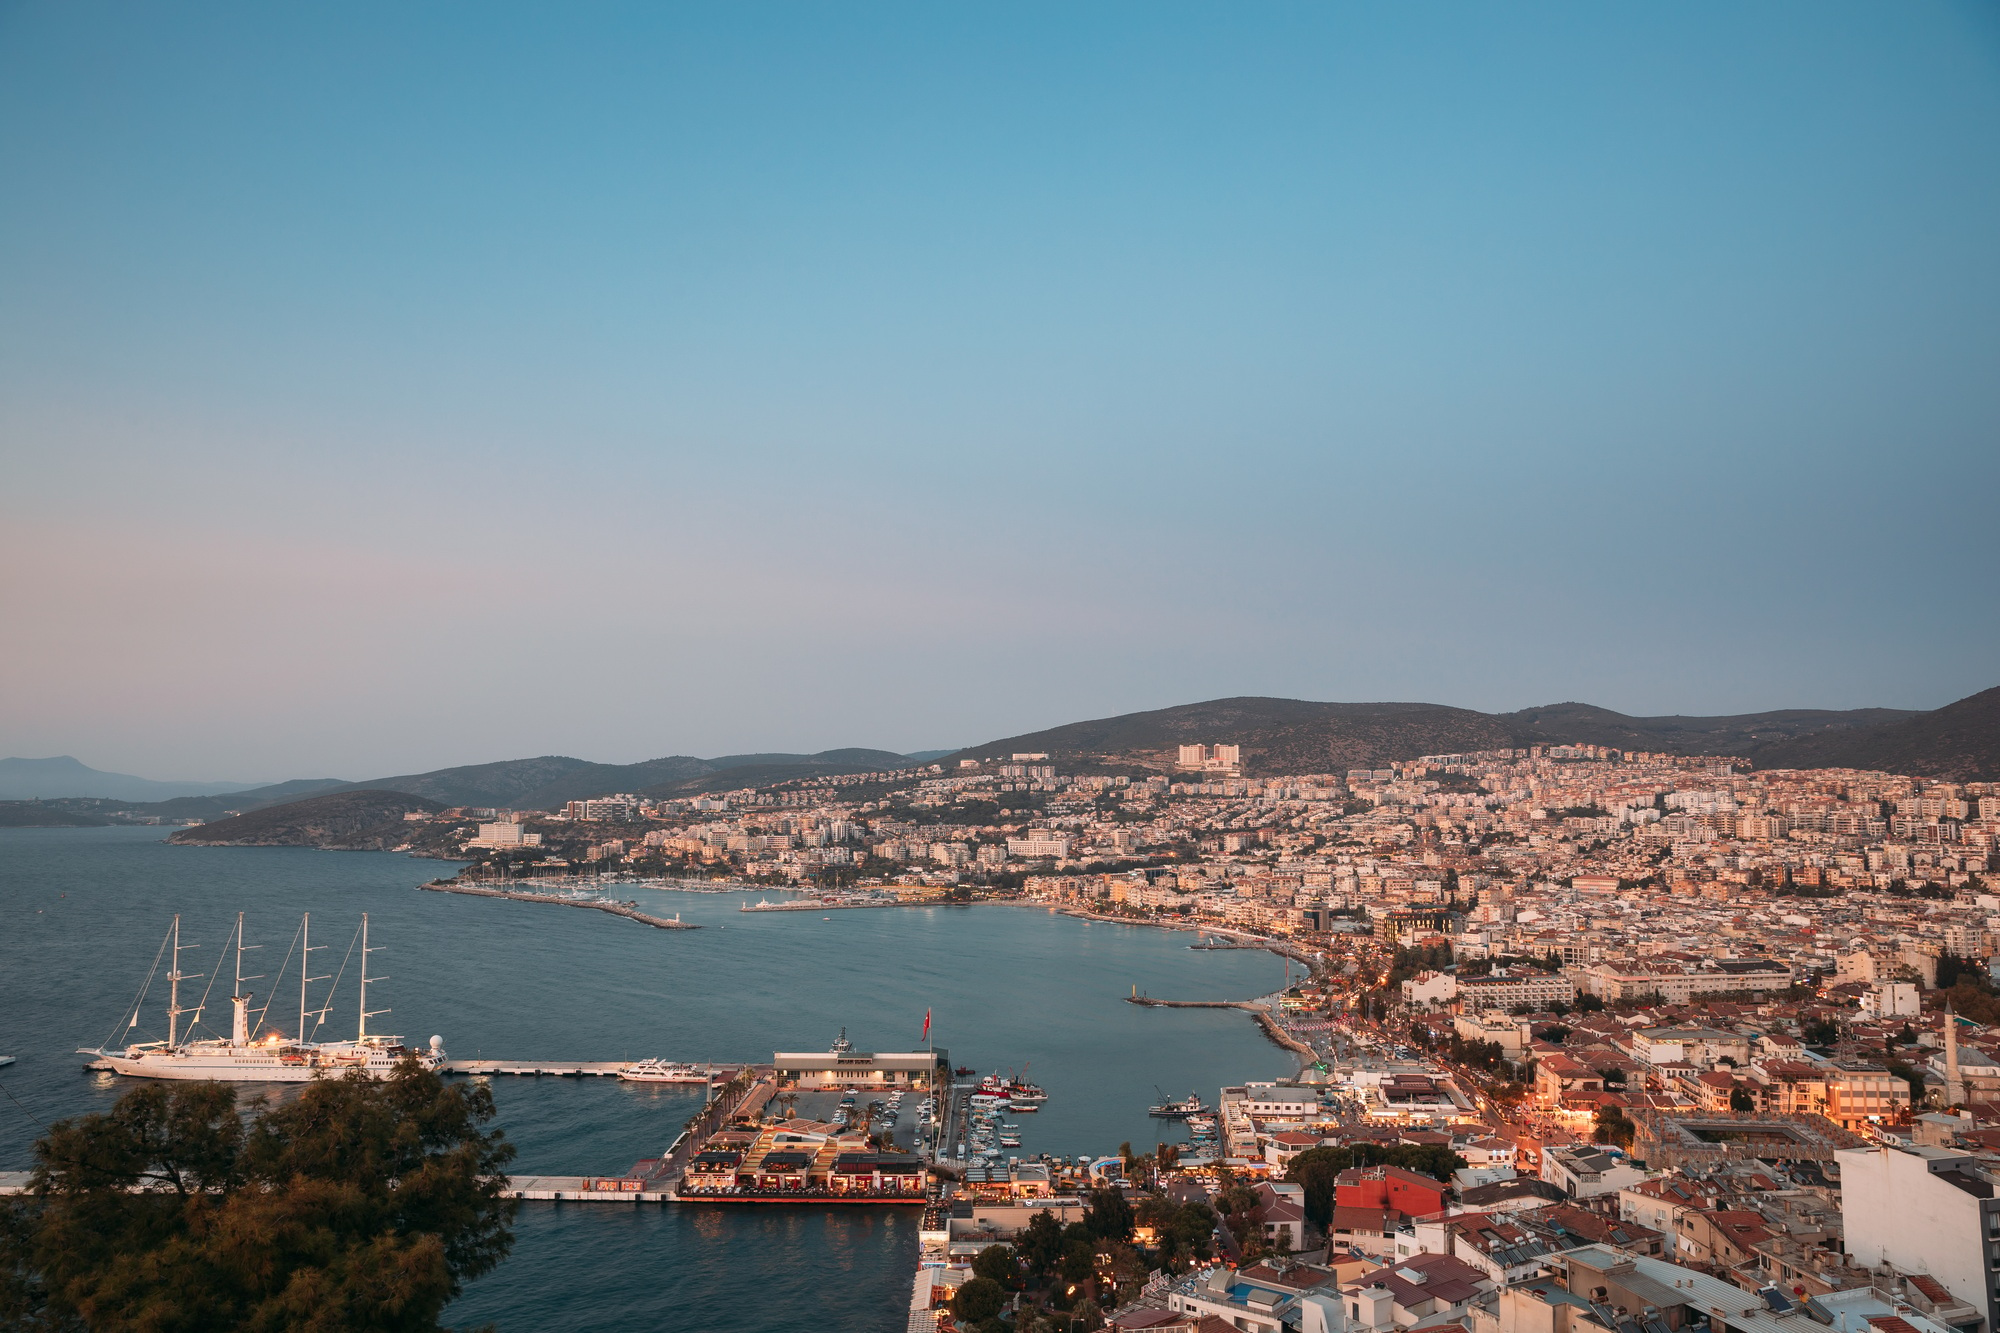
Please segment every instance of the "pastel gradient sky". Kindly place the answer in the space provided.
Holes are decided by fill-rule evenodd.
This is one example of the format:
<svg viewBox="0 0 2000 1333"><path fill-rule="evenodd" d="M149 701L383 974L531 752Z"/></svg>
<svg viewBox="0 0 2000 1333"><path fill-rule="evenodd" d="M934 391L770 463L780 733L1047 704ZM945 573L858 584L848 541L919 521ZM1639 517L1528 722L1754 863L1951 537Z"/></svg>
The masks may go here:
<svg viewBox="0 0 2000 1333"><path fill-rule="evenodd" d="M1913 3L1046 5L114 5L0 4L0 754L72 753L95 766L164 777L366 776L555 751L615 762L677 752L957 745L1064 721L1229 694L1429 700L1497 710L1574 698L1640 713L1939 704L2000 681L2000 29L1991 6Z"/></svg>

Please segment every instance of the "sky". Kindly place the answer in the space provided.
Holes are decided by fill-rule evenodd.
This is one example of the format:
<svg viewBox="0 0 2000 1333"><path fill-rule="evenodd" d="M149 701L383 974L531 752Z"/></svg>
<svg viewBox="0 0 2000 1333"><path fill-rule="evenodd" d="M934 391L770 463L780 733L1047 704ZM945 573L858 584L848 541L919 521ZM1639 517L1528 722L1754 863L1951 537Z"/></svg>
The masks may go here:
<svg viewBox="0 0 2000 1333"><path fill-rule="evenodd" d="M1069 721L1230 695L1430 701L1498 711L1572 699L1643 714L1942 704L2000 681L2000 21L1981 4L1298 4L133 6L0 2L0 755L72 754L101 769L211 780L350 779L551 752L617 763L674 753L960 746Z"/></svg>

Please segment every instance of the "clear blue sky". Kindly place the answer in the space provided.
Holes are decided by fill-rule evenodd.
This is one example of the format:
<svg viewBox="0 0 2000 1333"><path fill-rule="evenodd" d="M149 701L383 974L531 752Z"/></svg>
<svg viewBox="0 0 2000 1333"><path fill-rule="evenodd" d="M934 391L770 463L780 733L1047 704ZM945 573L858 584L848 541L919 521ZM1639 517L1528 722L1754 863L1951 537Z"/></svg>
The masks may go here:
<svg viewBox="0 0 2000 1333"><path fill-rule="evenodd" d="M160 777L362 776L556 750L607 760L768 748L952 746L1075 719L1230 694L1430 700L1498 710L1573 698L1640 713L1943 703L2000 680L2000 25L1989 5L1804 4L847 6L4 4L0 28L0 754L57 754Z"/></svg>

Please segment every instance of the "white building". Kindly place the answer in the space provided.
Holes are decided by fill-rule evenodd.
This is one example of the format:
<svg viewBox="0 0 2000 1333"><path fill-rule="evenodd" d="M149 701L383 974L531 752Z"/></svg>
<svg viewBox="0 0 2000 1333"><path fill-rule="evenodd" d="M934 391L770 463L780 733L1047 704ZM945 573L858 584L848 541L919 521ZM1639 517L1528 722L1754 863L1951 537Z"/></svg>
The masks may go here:
<svg viewBox="0 0 2000 1333"><path fill-rule="evenodd" d="M1549 1148L1542 1155L1540 1179L1561 1189L1574 1198L1585 1198L1606 1194L1615 1194L1648 1178L1647 1173L1604 1149L1588 1145Z"/></svg>
<svg viewBox="0 0 2000 1333"><path fill-rule="evenodd" d="M540 846L543 839L540 833L524 833L522 824L515 822L481 823L478 827L478 836L468 841L467 847L497 849Z"/></svg>
<svg viewBox="0 0 2000 1333"><path fill-rule="evenodd" d="M1917 1016L1921 1011L1918 987L1914 983L1876 982L1869 991L1860 998L1860 1009L1863 1014L1878 1018Z"/></svg>
<svg viewBox="0 0 2000 1333"><path fill-rule="evenodd" d="M2000 1282L2000 1202L1989 1174L1971 1154L1935 1147L1841 1149L1836 1155L1841 1175L1841 1201L1846 1250L1856 1264L1871 1267L1886 1263L1905 1273L1927 1273L1963 1302L1984 1313L1989 1331L2000 1321L2000 1300L1996 1300L1996 1282Z"/></svg>
<svg viewBox="0 0 2000 1333"><path fill-rule="evenodd" d="M1528 974L1461 978L1457 984L1457 995L1463 1011L1508 1010L1521 1005L1543 1010L1555 1004L1573 1005L1576 993L1575 983L1566 975Z"/></svg>
<svg viewBox="0 0 2000 1333"><path fill-rule="evenodd" d="M1007 852L1010 857L1026 859L1054 858L1061 859L1069 856L1073 840L1068 835L1051 830L1037 829L1025 831L1021 836L1007 838Z"/></svg>
<svg viewBox="0 0 2000 1333"><path fill-rule="evenodd" d="M1448 1002L1458 995L1458 980L1454 974L1426 971L1419 973L1417 977L1403 980L1400 985L1403 1001L1409 1004L1426 1003L1431 1004Z"/></svg>

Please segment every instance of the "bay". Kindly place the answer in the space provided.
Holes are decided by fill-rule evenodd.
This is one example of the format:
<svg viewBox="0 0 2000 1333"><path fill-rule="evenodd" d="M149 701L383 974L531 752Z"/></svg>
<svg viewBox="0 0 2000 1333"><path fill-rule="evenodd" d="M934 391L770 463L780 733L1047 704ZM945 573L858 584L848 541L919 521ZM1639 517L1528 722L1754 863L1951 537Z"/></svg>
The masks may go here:
<svg viewBox="0 0 2000 1333"><path fill-rule="evenodd" d="M19 1059L0 1071L0 1169L25 1169L42 1124L109 1106L128 1083L82 1070L75 1048L127 1039L124 1019L174 913L182 913L186 972L221 972L207 1016L223 1022L233 964L222 954L237 911L246 912L257 989L272 985L303 911L314 913L315 973L338 969L364 910L374 946L370 1007L394 1009L370 1026L423 1041L436 1032L458 1058L763 1060L775 1050L823 1050L842 1027L862 1050L918 1049L924 1012L955 1064L1025 1071L1050 1094L1043 1112L1021 1115L1024 1153L1110 1153L1125 1141L1142 1151L1178 1131L1144 1114L1156 1097L1288 1074L1294 1065L1240 1010L1158 1010L1123 1003L1131 989L1174 998L1242 999L1276 990L1285 967L1264 951L1192 951L1185 933L1078 920L1027 907L995 906L740 913L757 895L623 890L647 911L702 924L702 931L662 932L592 911L414 891L450 867L393 854L169 846L161 828L0 829L0 1052ZM453 1322L525 1329L813 1327L900 1330L916 1253L916 1210L524 1204L513 1256L451 1307ZM664 1149L699 1103L699 1094L601 1079L494 1079L496 1102L522 1174L614 1173ZM351 1034L357 997L351 957L330 1019L334 1036ZM266 1019L289 1031L297 1021L295 958ZM139 1032L164 1028L164 981L156 979Z"/></svg>

